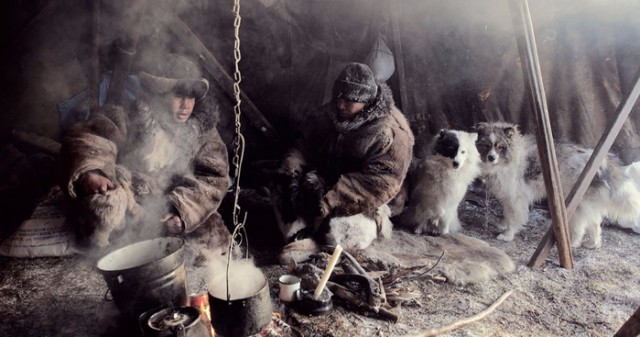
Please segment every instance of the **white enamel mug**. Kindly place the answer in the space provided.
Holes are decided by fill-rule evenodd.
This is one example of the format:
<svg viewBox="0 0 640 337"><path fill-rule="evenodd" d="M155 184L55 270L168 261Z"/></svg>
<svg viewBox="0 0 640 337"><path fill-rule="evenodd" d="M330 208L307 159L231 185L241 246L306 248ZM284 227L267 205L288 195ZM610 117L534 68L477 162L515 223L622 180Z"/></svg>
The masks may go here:
<svg viewBox="0 0 640 337"><path fill-rule="evenodd" d="M291 302L296 300L295 293L300 287L300 278L294 275L286 274L279 277L279 299L283 302Z"/></svg>

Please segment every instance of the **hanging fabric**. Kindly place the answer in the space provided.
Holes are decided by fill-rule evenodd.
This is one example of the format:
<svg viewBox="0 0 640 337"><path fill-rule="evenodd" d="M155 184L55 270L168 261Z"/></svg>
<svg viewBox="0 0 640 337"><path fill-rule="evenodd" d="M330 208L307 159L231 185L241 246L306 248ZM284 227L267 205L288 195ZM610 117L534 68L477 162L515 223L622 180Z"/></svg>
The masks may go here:
<svg viewBox="0 0 640 337"><path fill-rule="evenodd" d="M365 59L364 63L370 67L378 81L387 81L393 74L395 70L395 65L394 56L384 40L384 35L380 32L368 55Z"/></svg>

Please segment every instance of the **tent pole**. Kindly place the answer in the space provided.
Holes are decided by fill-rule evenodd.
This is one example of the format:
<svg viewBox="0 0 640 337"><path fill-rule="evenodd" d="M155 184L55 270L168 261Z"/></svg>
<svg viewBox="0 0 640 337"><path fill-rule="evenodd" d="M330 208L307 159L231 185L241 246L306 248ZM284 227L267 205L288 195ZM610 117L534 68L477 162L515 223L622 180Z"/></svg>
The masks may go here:
<svg viewBox="0 0 640 337"><path fill-rule="evenodd" d="M399 18L400 14L399 9L399 4L391 2L389 2L392 13L391 18L393 35L394 45L394 51L398 76L401 111L406 115L407 115L409 108L408 98L406 86L406 82L403 56L399 23Z"/></svg>
<svg viewBox="0 0 640 337"><path fill-rule="evenodd" d="M92 114L99 109L100 74L100 58L99 51L100 39L99 34L100 20L101 0L91 0L92 12L92 24L91 29L92 33L91 56L91 60L89 72L90 104L90 114Z"/></svg>
<svg viewBox="0 0 640 337"><path fill-rule="evenodd" d="M567 211L568 218L574 213L595 175L600 165L605 158L629 115L635 106L640 95L640 70L635 74L635 83L631 90L623 99L619 105L615 114L616 118L608 127L596 146L590 158L582 172L566 199ZM551 232L546 234L529 263L530 267L539 267L548 255L555 242L555 239Z"/></svg>
<svg viewBox="0 0 640 337"><path fill-rule="evenodd" d="M220 86L225 92L233 97L233 87L234 79L220 62L193 31L188 26L182 19L162 6L152 6L151 10L165 23L170 31L189 48L194 54L198 55L205 69ZM240 93L242 99L247 105L248 109L244 110L251 125L257 129L266 139L280 147L282 138L272 124L265 117L250 97L241 88Z"/></svg>
<svg viewBox="0 0 640 337"><path fill-rule="evenodd" d="M530 98L535 116L536 138L545 184L552 222L553 233L558 240L558 247L561 265L565 268L572 269L573 263L568 233L567 218L559 174L545 93L537 51L533 26L527 0L510 0L509 4L511 11L518 48L523 67L523 76L525 80L525 84L530 90Z"/></svg>
<svg viewBox="0 0 640 337"><path fill-rule="evenodd" d="M131 66L136 55L137 45L140 34L141 16L145 14L147 4L147 0L135 0L123 15L123 27L125 29L115 43L118 53L115 57L115 61L112 75L110 81L109 87L107 91L106 102L118 105L121 105L124 91L127 83Z"/></svg>

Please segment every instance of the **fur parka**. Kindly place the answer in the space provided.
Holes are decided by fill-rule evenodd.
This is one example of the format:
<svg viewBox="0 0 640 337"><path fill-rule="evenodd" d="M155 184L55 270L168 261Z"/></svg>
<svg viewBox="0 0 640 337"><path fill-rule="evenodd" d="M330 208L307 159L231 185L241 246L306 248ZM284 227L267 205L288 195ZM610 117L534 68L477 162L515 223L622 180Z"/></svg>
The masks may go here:
<svg viewBox="0 0 640 337"><path fill-rule="evenodd" d="M372 216L378 208L391 200L400 190L411 160L414 138L409 126L403 114L395 106L390 88L385 83L379 83L377 98L352 120L340 121L336 117L336 103L332 102L321 107L317 114L309 119L306 124L304 136L285 154L281 168L283 174L299 178L311 170L315 170L325 183L320 206L328 216L348 216L362 213Z"/></svg>
<svg viewBox="0 0 640 337"><path fill-rule="evenodd" d="M128 114L122 107L109 105L104 107L89 120L75 125L64 138L60 156L61 172L61 184L67 195L73 200L85 198L79 180L87 171L97 171L108 178L118 187L124 187L129 199L127 209L129 218L133 217L153 199L163 204L153 212L177 212L185 224L185 233L193 231L215 213L228 188L229 183L227 150L213 123L205 120L211 117L199 118L196 110L185 124L170 124L144 101L138 101ZM153 214L159 220L164 214Z"/></svg>

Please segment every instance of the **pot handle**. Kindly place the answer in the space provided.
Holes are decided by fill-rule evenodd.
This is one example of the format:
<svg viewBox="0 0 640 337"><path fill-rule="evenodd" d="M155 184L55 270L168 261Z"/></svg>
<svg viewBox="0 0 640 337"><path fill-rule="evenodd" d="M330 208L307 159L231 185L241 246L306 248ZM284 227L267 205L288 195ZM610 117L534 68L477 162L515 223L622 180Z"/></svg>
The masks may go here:
<svg viewBox="0 0 640 337"><path fill-rule="evenodd" d="M104 300L109 302L113 302L113 297L109 288L108 287L104 294Z"/></svg>
<svg viewBox="0 0 640 337"><path fill-rule="evenodd" d="M182 324L178 324L173 330L175 336L180 337L185 337L185 330L183 325Z"/></svg>

